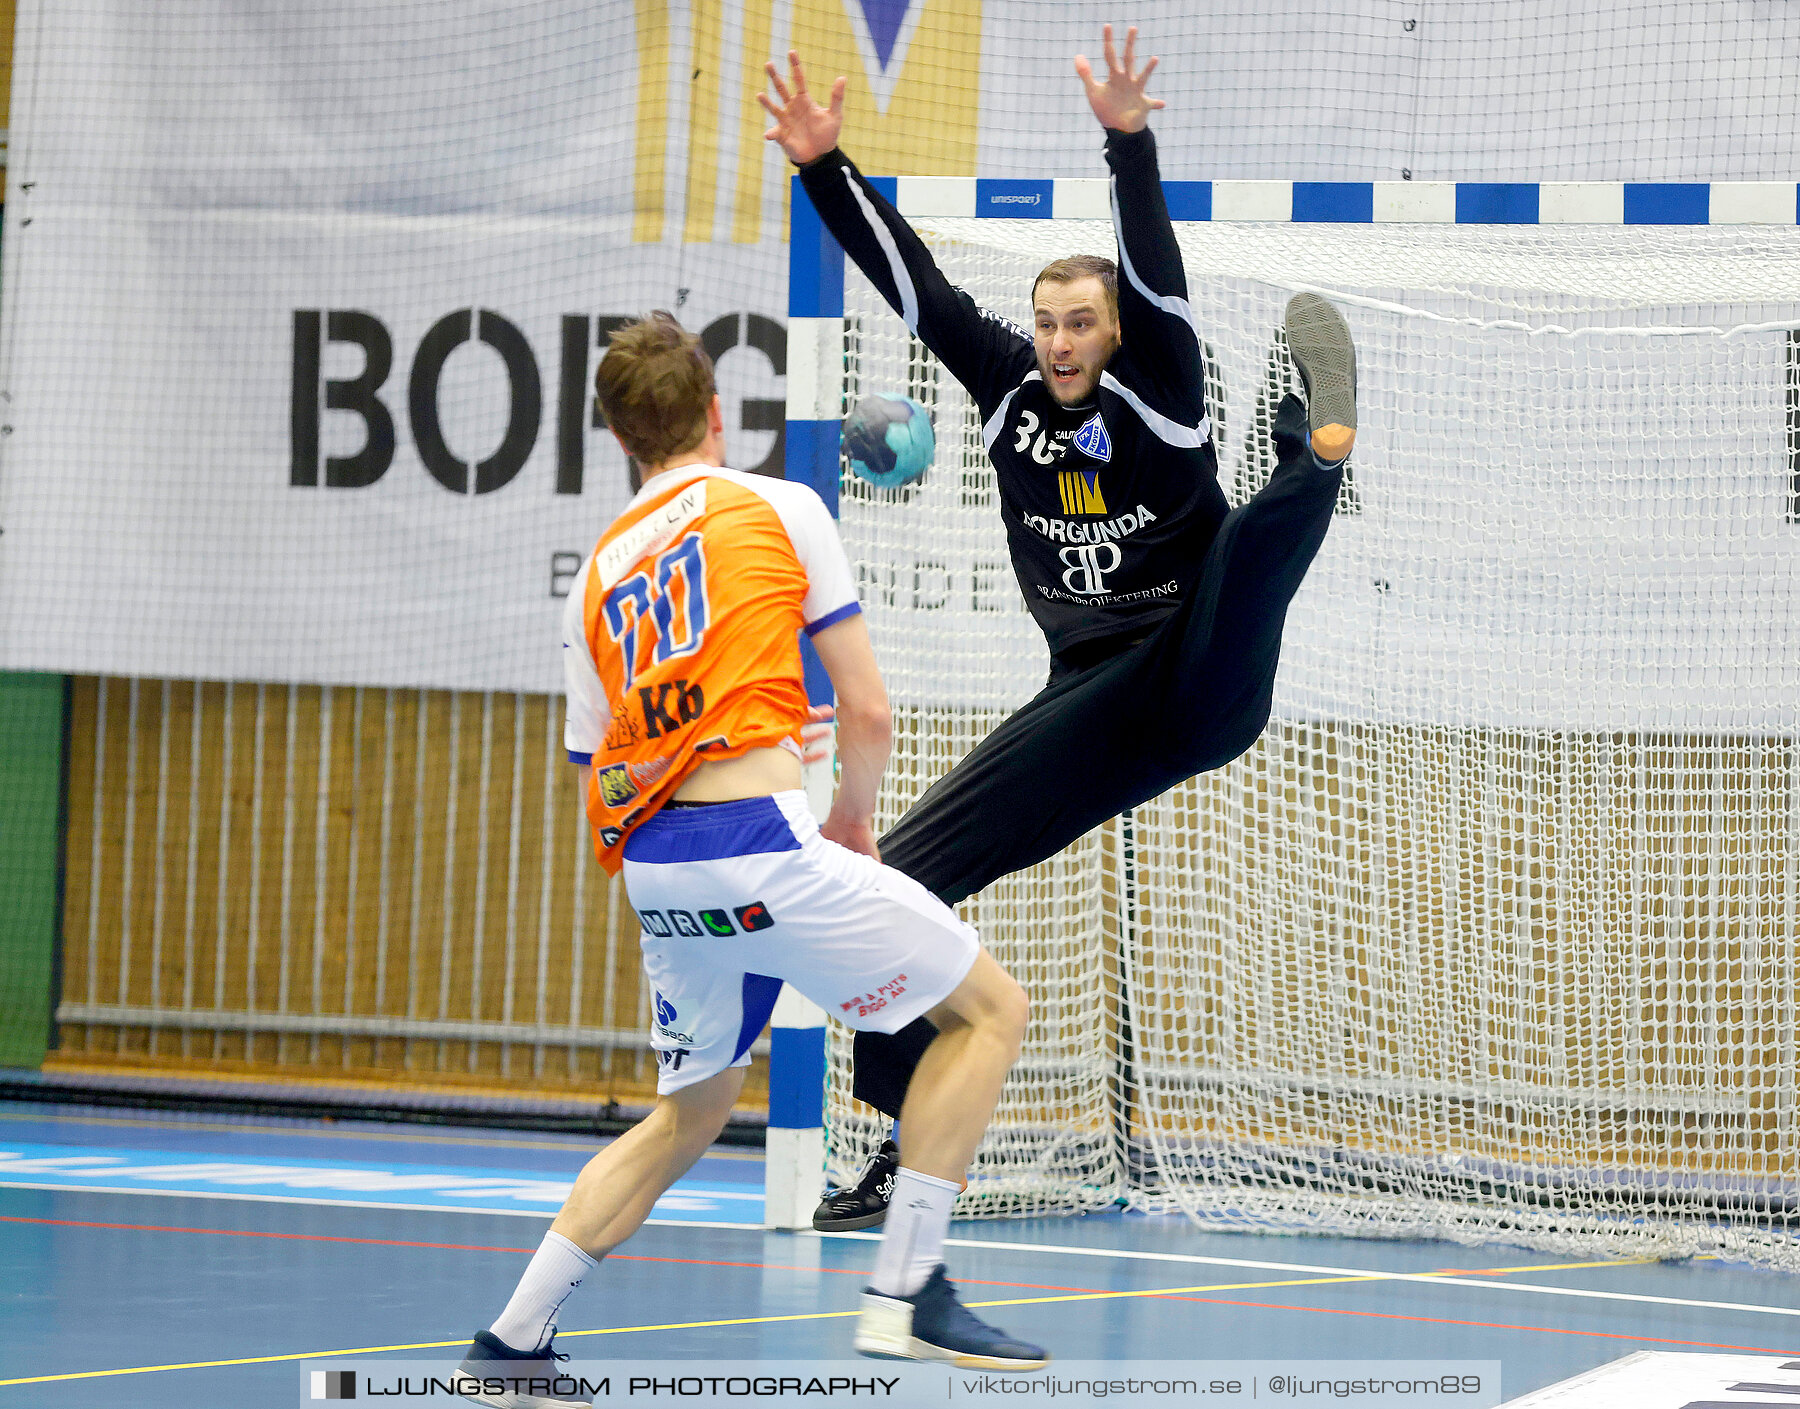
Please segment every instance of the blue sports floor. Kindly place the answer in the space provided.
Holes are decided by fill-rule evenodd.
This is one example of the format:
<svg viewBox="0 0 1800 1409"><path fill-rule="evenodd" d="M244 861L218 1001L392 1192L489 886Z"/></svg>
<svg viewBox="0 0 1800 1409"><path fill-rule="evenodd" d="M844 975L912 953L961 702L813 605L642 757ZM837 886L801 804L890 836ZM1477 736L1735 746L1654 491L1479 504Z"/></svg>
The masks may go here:
<svg viewBox="0 0 1800 1409"><path fill-rule="evenodd" d="M297 1361L377 1351L442 1358L495 1316L593 1142L571 1137L351 1123L224 1119L0 1103L0 1409L130 1406L222 1409L295 1403ZM1595 1264L1510 1248L1199 1233L1180 1218L1112 1215L955 1225L949 1262L968 1302L1066 1360L1498 1359L1508 1399L1639 1351L1800 1354L1800 1278L1711 1262ZM601 1266L564 1309L559 1347L582 1359L846 1359L856 1300L872 1258L871 1235L770 1234L760 1230L760 1156L718 1150L658 1207L655 1222Z"/></svg>

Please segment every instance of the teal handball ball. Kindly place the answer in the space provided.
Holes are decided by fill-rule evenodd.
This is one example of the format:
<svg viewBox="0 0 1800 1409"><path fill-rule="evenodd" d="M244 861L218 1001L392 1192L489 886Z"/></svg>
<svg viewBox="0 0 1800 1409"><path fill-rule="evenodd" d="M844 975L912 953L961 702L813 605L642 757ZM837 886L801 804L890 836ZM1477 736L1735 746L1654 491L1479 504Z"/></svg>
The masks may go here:
<svg viewBox="0 0 1800 1409"><path fill-rule="evenodd" d="M929 414L919 402L897 394L877 393L858 401L843 424L843 445L852 470L864 481L884 489L917 483L926 473L935 453L935 438Z"/></svg>

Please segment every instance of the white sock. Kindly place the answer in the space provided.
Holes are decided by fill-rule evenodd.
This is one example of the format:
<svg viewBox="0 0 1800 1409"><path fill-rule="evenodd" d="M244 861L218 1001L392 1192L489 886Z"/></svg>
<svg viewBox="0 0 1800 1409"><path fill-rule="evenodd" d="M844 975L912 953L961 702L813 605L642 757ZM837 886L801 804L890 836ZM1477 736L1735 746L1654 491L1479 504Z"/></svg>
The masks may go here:
<svg viewBox="0 0 1800 1409"><path fill-rule="evenodd" d="M514 1350L537 1351L547 1346L555 1330L555 1318L561 1304L598 1262L561 1234L547 1231L504 1311L489 1329L491 1333Z"/></svg>
<svg viewBox="0 0 1800 1409"><path fill-rule="evenodd" d="M898 1170L871 1284L874 1291L889 1296L912 1296L921 1290L936 1266L943 1261L942 1250L954 1201L961 1190L960 1185L903 1167Z"/></svg>

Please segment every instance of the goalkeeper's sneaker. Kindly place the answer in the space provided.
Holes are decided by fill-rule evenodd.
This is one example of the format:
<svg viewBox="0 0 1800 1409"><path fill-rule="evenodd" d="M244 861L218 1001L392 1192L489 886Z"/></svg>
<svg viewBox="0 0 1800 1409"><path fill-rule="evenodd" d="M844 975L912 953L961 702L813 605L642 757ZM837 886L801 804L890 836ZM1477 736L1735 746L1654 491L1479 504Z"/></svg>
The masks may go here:
<svg viewBox="0 0 1800 1409"><path fill-rule="evenodd" d="M816 1209L812 1219L813 1228L820 1231L853 1231L877 1226L885 1221L898 1170L899 1152L897 1144L890 1139L884 1141L855 1186L828 1194Z"/></svg>
<svg viewBox="0 0 1800 1409"><path fill-rule="evenodd" d="M566 1378L559 1386L558 1362L569 1358L547 1346L543 1350L529 1352L516 1350L486 1330L477 1332L452 1382L458 1396L495 1409L591 1409L591 1400L552 1394L557 1388L578 1392L577 1382Z"/></svg>
<svg viewBox="0 0 1800 1409"><path fill-rule="evenodd" d="M932 1272L925 1286L913 1297L891 1297L866 1288L854 1343L857 1352L875 1358L950 1362L960 1368L1021 1371L1042 1368L1051 1358L1043 1348L1017 1339L979 1319L959 1302L954 1286L947 1279L941 1263Z"/></svg>
<svg viewBox="0 0 1800 1409"><path fill-rule="evenodd" d="M1318 459L1329 464L1342 460L1352 452L1357 426L1355 353L1348 325L1339 310L1316 293L1297 293L1287 305L1285 322L1288 347L1307 394L1311 448Z"/></svg>

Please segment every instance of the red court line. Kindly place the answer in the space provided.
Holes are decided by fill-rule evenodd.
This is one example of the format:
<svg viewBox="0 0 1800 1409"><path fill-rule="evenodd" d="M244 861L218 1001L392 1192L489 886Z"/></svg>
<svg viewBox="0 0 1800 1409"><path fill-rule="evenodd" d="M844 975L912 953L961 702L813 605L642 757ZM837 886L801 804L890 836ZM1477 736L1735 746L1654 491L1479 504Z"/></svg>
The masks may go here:
<svg viewBox="0 0 1800 1409"><path fill-rule="evenodd" d="M356 1245L488 1252L532 1255L537 1248L470 1245L418 1241L378 1239L256 1230L200 1228L187 1226L153 1225L21 1217L0 1215L0 1222L124 1231L175 1232L262 1239L316 1241ZM866 1276L866 1270L854 1268L792 1266L754 1262L676 1258L647 1255L610 1253L607 1260L754 1270L814 1271L845 1275ZM964 1284L1062 1292L1098 1292L1104 1289L958 1278Z"/></svg>
<svg viewBox="0 0 1800 1409"><path fill-rule="evenodd" d="M1269 1303L1189 1295L1157 1295L1150 1299L1401 1321L1416 1323L1620 1340L1703 1349L1782 1355L1794 1354L1791 1348L1744 1346L1618 1333L1310 1306ZM359 1245L531 1254L537 1249L359 1238L343 1236L46 1219L0 1215L0 1222L129 1231L179 1232L266 1239L320 1241ZM613 1253L608 1258L662 1264L765 1270L807 1271L866 1276L861 1269L792 1266L751 1262L702 1260ZM1072 1287L958 1278L962 1284L1069 1293L1102 1293L1116 1289Z"/></svg>
<svg viewBox="0 0 1800 1409"><path fill-rule="evenodd" d="M1166 1296L1158 1299L1173 1301L1190 1301L1250 1308L1308 1312L1340 1316L1398 1320L1413 1323L1530 1332L1590 1338L1602 1338L1716 1350L1738 1351L1786 1356L1795 1353L1792 1349L1734 1345L1619 1333L1514 1324L1311 1306L1300 1306L1195 1296Z"/></svg>
<svg viewBox="0 0 1800 1409"><path fill-rule="evenodd" d="M127 1231L177 1232L266 1239L316 1241L361 1245L531 1254L537 1249L378 1239L268 1231L135 1224L5 1216L0 1216L0 1222Z"/></svg>

